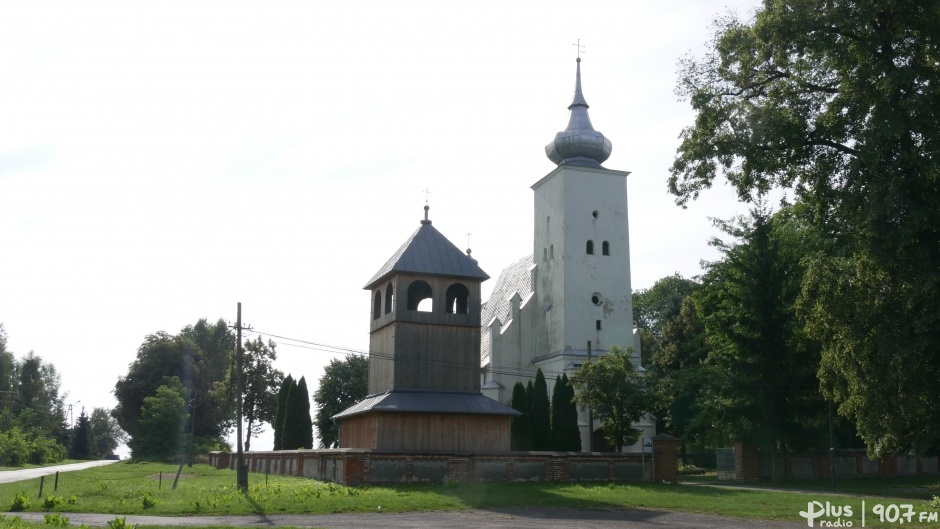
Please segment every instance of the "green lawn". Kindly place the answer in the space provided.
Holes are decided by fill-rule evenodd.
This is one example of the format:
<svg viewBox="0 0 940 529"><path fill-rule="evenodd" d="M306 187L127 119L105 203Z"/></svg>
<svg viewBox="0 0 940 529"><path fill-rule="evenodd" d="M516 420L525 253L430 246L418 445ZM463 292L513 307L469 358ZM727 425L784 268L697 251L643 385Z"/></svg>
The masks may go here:
<svg viewBox="0 0 940 529"><path fill-rule="evenodd" d="M740 489L654 483L578 484L539 483L449 483L441 485L403 485L362 487L358 488L297 478L269 476L251 473L249 491L245 495L235 491L235 472L201 465L185 469L177 490L171 490L176 465L125 462L81 471L60 474L58 491L47 481L43 499L38 498L38 480L0 485L0 510L9 510L18 495L30 503L26 510L58 513L79 512L99 512L116 514L183 515L208 514L373 512L380 509L385 512L425 510L482 509L517 506L544 507L568 506L587 509L640 508L686 511L746 518L802 521L797 512L806 509L809 501L830 502L835 505L849 504L857 514L864 499L869 507L876 504L911 503L915 511L936 511L921 500L911 502L898 499L897 490L919 482L899 480L864 480L865 493L882 495L858 497L831 496L823 492L806 494L770 491L758 488ZM908 527L931 527L939 524L923 525L904 523ZM879 527L869 515L867 527ZM938 486L936 478L925 486Z"/></svg>

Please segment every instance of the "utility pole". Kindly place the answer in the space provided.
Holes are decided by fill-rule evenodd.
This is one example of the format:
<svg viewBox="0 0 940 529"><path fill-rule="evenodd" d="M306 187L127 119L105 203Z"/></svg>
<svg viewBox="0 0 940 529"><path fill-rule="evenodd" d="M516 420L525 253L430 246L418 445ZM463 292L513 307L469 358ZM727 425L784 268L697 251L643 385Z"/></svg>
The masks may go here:
<svg viewBox="0 0 940 529"><path fill-rule="evenodd" d="M241 303L237 302L237 314L236 333L237 337L236 350L236 375L237 397L237 454L236 459L237 487L240 491L244 492L248 490L248 475L247 468L244 463L244 458L242 446L243 398L243 364L242 341L241 333L242 329L241 308Z"/></svg>
<svg viewBox="0 0 940 529"><path fill-rule="evenodd" d="M589 429L588 446L589 452L593 452L593 412L590 406L588 406L588 423ZM589 339L587 342L587 360L589 364L592 359L592 343Z"/></svg>

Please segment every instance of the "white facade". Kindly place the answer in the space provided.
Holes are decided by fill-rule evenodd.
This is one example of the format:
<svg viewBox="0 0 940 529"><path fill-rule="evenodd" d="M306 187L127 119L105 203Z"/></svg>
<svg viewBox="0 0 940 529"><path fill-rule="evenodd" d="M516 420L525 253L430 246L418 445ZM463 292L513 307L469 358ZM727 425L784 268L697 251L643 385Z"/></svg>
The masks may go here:
<svg viewBox="0 0 940 529"><path fill-rule="evenodd" d="M541 369L552 392L556 376L566 373L569 379L589 355L603 355L613 346L633 350L634 362L640 364L641 344L633 325L627 198L627 172L605 169L599 165L607 158L595 156L605 142L608 156L611 143L591 127L580 86L580 61L569 129L558 134L554 143L546 147L549 157L560 165L532 186L534 193L534 227L533 254L514 263L503 271L482 313L481 362L483 369L482 391L487 396L508 405L516 380L526 384ZM586 411L579 410L583 450L588 451L590 430ZM647 420L636 425L647 439L655 434L653 421ZM582 149L576 142L581 136L594 143ZM640 451L639 443L625 451ZM601 426L595 422L594 431Z"/></svg>

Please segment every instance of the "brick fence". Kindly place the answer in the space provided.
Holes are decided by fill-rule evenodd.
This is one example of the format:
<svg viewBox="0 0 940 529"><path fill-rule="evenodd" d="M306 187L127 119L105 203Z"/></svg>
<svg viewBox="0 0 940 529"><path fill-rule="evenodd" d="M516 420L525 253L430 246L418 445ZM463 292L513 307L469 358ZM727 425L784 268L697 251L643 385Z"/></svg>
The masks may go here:
<svg viewBox="0 0 940 529"><path fill-rule="evenodd" d="M490 481L513 482L538 481L570 482L585 481L626 481L657 480L676 481L675 443L670 438L654 439L652 453L641 454L561 452L409 452L360 449L299 450L244 453L243 457L248 471L302 477L351 485L378 483L410 483L460 481ZM225 452L209 452L210 464L218 468L235 468L235 455Z"/></svg>

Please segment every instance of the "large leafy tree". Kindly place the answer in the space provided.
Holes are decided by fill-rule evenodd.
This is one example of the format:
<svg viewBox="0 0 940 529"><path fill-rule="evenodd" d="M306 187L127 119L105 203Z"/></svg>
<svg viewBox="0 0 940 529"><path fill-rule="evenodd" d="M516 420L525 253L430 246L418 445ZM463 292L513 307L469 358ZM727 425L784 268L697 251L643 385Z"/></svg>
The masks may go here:
<svg viewBox="0 0 940 529"><path fill-rule="evenodd" d="M153 395L145 397L143 401L137 434L132 436L128 444L135 458L164 460L184 453L186 444L184 433L184 429L188 422L188 411L186 401L186 390L177 377L168 377L165 384L158 387Z"/></svg>
<svg viewBox="0 0 940 529"><path fill-rule="evenodd" d="M641 334L644 352L644 365L650 364L659 353L663 346L663 332L667 323L678 317L683 302L689 295L697 284L694 280L683 278L680 274L676 273L658 280L650 289L642 289L634 292L632 297L634 322Z"/></svg>
<svg viewBox="0 0 940 529"><path fill-rule="evenodd" d="M360 355L351 355L341 360L333 359L325 368L317 389L314 394L314 401L316 408L314 423L317 429L319 437L319 446L323 448L333 448L337 446L339 433L336 426L330 418L366 397L368 390L368 357Z"/></svg>
<svg viewBox="0 0 940 529"><path fill-rule="evenodd" d="M94 408L90 417L90 427L93 444L93 453L99 457L104 457L114 452L120 443L127 441L127 434L122 430L114 417L112 417L108 409L100 407Z"/></svg>
<svg viewBox="0 0 940 529"><path fill-rule="evenodd" d="M254 341L248 340L244 346L243 375L244 392L243 401L243 415L247 424L244 448L249 451L252 434L256 436L263 432L263 423L274 423L277 410L279 388L284 378L283 372L273 368L273 362L276 358L276 344L270 340L265 343L260 335ZM234 373L229 376L230 381L235 378Z"/></svg>
<svg viewBox="0 0 940 529"><path fill-rule="evenodd" d="M222 439L233 423L234 413L234 399L230 398L231 390L226 384L227 376L231 368L235 338L222 319L212 325L201 319L196 325L187 327L175 336L162 332L147 336L138 350L136 359L130 364L127 375L119 378L114 390L118 403L112 413L121 427L133 438L151 433L143 430L145 424L141 421L145 398L155 396L158 388L170 384L169 380L175 377L184 389L182 393L194 410L195 418L194 424L186 424L186 433L193 426L197 442L209 442Z"/></svg>
<svg viewBox="0 0 940 529"><path fill-rule="evenodd" d="M595 419L602 421L608 442L619 452L623 447L634 444L643 433L632 426L653 408L652 398L645 379L631 360L631 355L615 345L608 353L593 361L584 363L572 377L571 382L576 391L575 399L578 404L592 408Z"/></svg>
<svg viewBox="0 0 940 529"><path fill-rule="evenodd" d="M809 332L822 342L821 382L824 394L840 403L838 412L853 419L873 456L895 452L922 453L940 446L940 407L925 404L940 401L940 247L940 131L940 11L935 3L916 0L853 1L820 3L813 0L768 0L747 23L731 17L719 20L712 52L701 60L688 59L681 64L678 93L688 98L697 114L694 125L684 130L668 187L683 205L723 175L744 199L753 199L776 187L791 189L798 200L811 208L813 225L827 243L808 258L801 307Z"/></svg>

